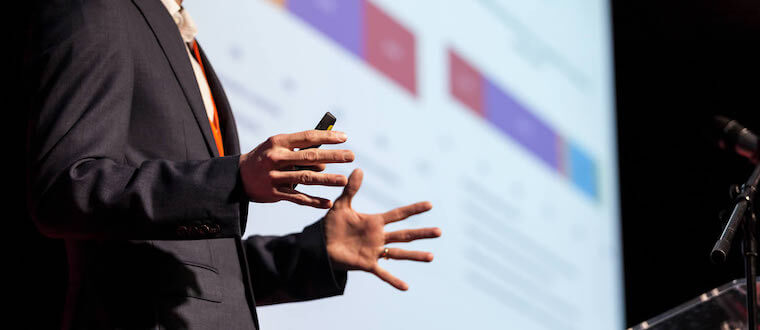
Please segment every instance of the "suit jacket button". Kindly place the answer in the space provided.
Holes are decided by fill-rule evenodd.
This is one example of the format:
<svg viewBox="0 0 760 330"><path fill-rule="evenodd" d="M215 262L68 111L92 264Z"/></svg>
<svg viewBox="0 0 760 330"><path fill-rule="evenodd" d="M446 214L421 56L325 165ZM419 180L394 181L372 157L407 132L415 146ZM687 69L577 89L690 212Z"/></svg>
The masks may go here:
<svg viewBox="0 0 760 330"><path fill-rule="evenodd" d="M197 237L201 235L202 234L201 231L200 227L197 225L193 225L191 228L191 233L193 237Z"/></svg>
<svg viewBox="0 0 760 330"><path fill-rule="evenodd" d="M185 226L178 226L176 230L176 235L181 238L186 238L188 237L189 231L187 227Z"/></svg>
<svg viewBox="0 0 760 330"><path fill-rule="evenodd" d="M219 224L213 224L212 226L211 224L210 231L211 233L216 234L220 232L221 230L221 228Z"/></svg>
<svg viewBox="0 0 760 330"><path fill-rule="evenodd" d="M204 224L199 227L199 231L202 235L209 234L211 232L211 228L207 225Z"/></svg>

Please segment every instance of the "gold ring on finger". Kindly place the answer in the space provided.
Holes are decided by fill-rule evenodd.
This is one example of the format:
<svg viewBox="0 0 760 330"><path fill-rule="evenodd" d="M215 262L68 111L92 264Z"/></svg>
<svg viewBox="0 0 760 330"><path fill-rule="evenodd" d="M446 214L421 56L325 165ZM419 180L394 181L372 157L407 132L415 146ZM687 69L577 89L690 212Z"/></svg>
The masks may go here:
<svg viewBox="0 0 760 330"><path fill-rule="evenodd" d="M385 247L380 257L385 259L388 260L389 258L388 256L389 248Z"/></svg>

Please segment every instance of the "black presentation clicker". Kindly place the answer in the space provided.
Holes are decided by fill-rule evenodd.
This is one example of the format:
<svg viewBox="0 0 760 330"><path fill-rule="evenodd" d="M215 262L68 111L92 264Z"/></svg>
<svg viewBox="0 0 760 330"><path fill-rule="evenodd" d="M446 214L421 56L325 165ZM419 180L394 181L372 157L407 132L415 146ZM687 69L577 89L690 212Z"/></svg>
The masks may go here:
<svg viewBox="0 0 760 330"><path fill-rule="evenodd" d="M328 111L324 115L315 128L315 130L325 130L329 131L333 128L337 118ZM314 148L318 148L322 145L316 145L300 149L301 150L309 149ZM308 168L300 166L296 166L294 170L303 170ZM293 183L292 188L294 188L298 185Z"/></svg>

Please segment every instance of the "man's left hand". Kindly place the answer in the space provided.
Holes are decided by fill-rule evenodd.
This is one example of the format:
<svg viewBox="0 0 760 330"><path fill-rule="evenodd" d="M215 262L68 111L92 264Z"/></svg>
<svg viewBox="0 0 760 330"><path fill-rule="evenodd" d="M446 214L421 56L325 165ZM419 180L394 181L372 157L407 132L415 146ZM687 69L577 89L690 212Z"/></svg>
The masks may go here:
<svg viewBox="0 0 760 330"><path fill-rule="evenodd" d="M384 232L384 225L403 220L411 216L428 211L433 207L429 202L421 202L402 207L380 214L365 214L357 212L351 207L351 201L361 185L363 174L360 169L356 169L350 176L347 184L341 196L337 198L333 206L328 212L324 219L327 251L335 268L346 270L363 270L374 274L399 290L408 290L408 285L379 266L378 259L383 257L393 259L429 262L433 260L433 254L429 252L407 250L396 248L386 248L384 244L402 242L408 242L420 239L440 237L441 233L439 228L428 228L401 230L390 232Z"/></svg>

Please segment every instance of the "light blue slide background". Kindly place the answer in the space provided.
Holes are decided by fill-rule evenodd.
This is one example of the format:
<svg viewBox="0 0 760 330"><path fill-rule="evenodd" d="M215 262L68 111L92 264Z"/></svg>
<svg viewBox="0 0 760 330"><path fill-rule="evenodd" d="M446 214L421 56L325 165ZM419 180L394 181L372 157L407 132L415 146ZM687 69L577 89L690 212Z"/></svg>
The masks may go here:
<svg viewBox="0 0 760 330"><path fill-rule="evenodd" d="M335 129L347 132L350 140L342 147L353 149L357 156L354 164L328 166L328 171L346 174L358 166L365 171L365 180L353 206L361 212L380 212L423 199L433 202L433 211L387 227L391 230L437 225L443 229L442 238L405 244L405 248L434 251L435 259L431 264L381 260L381 265L411 285L408 292L397 291L368 273L351 272L344 296L258 308L262 329L612 329L624 327L618 194L616 135L609 4L605 1L407 0L371 0L416 36L417 94L416 98L351 53L297 17L267 0L190 1L184 2L199 27L199 38L223 83L237 119L244 153L271 135L313 128L326 110L338 117ZM491 79L508 90L562 136L572 140L570 161L577 166L595 166L598 198L594 199L482 118L475 115L449 94L447 51L454 48ZM283 202L272 204L251 204L246 234L283 234L297 231L321 217L325 212ZM334 199L341 189L298 186L304 191ZM573 146L580 146L592 159L572 157ZM328 7L342 0L315 0Z"/></svg>

